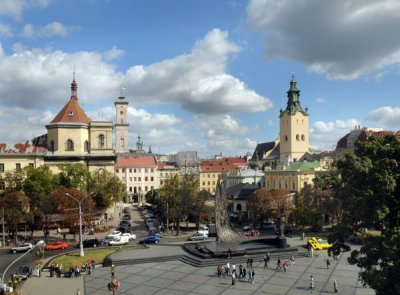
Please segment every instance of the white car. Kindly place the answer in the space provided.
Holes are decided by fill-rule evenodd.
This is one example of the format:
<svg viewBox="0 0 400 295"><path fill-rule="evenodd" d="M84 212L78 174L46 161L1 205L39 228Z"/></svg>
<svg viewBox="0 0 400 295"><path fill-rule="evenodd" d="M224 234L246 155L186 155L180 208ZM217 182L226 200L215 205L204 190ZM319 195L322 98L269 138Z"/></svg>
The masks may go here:
<svg viewBox="0 0 400 295"><path fill-rule="evenodd" d="M129 243L129 238L126 236L120 236L108 242L109 244L109 245L113 246L120 245L125 245Z"/></svg>
<svg viewBox="0 0 400 295"><path fill-rule="evenodd" d="M121 236L122 234L122 232L120 231L114 231L110 233L109 232L108 236Z"/></svg>
<svg viewBox="0 0 400 295"><path fill-rule="evenodd" d="M208 236L209 234L209 228L207 227L202 227L196 232L205 236Z"/></svg>
<svg viewBox="0 0 400 295"><path fill-rule="evenodd" d="M12 247L10 250L11 253L23 252L33 249L33 245L30 243L25 243L21 244L15 247Z"/></svg>
<svg viewBox="0 0 400 295"><path fill-rule="evenodd" d="M124 233L120 236L124 236L128 237L129 241L136 239L136 235L134 234L128 233Z"/></svg>

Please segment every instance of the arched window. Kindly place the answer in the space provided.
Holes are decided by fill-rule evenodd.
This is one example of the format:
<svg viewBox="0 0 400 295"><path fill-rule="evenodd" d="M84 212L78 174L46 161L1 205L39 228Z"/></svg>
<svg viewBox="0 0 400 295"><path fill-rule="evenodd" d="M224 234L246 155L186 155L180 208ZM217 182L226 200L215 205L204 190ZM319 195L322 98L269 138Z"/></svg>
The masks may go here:
<svg viewBox="0 0 400 295"><path fill-rule="evenodd" d="M74 151L74 142L70 139L68 139L66 143L66 151Z"/></svg>
<svg viewBox="0 0 400 295"><path fill-rule="evenodd" d="M296 136L296 140L299 141L300 139L300 137L298 133Z"/></svg>
<svg viewBox="0 0 400 295"><path fill-rule="evenodd" d="M236 211L237 211L241 212L242 210L242 206L239 202L236 206Z"/></svg>
<svg viewBox="0 0 400 295"><path fill-rule="evenodd" d="M285 142L289 141L288 140L288 136L286 134L285 136Z"/></svg>
<svg viewBox="0 0 400 295"><path fill-rule="evenodd" d="M305 141L305 135L303 133L301 136L301 140L304 141Z"/></svg>
<svg viewBox="0 0 400 295"><path fill-rule="evenodd" d="M121 138L120 141L120 146L123 147L124 147L125 144L124 139L125 138Z"/></svg>
<svg viewBox="0 0 400 295"><path fill-rule="evenodd" d="M51 152L54 152L55 150L55 144L53 140L50 142L50 147L49 148Z"/></svg>
<svg viewBox="0 0 400 295"><path fill-rule="evenodd" d="M99 149L100 148L104 148L105 144L105 138L103 134L100 134L98 138Z"/></svg>
<svg viewBox="0 0 400 295"><path fill-rule="evenodd" d="M89 142L86 140L84 143L84 151L87 152L89 151Z"/></svg>

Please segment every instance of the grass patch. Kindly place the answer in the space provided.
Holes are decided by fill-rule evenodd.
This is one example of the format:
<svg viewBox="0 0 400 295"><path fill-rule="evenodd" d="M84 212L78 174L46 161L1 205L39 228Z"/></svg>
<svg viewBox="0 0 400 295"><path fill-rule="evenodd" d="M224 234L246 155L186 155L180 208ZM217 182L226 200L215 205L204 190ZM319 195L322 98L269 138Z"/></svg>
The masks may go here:
<svg viewBox="0 0 400 295"><path fill-rule="evenodd" d="M115 247L111 248L89 250L85 250L85 254L84 258L79 256L79 251L75 252L62 256L59 257L53 260L52 263L62 264L65 270L71 266L73 267L77 265L80 266L88 260L93 260L97 264L101 264L106 256L112 254L121 250L122 249L118 247Z"/></svg>

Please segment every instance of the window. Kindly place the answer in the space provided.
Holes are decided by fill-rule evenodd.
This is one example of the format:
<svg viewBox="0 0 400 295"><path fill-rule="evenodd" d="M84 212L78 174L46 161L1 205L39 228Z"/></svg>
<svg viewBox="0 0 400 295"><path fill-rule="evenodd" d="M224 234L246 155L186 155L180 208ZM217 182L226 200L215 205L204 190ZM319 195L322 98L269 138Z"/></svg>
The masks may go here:
<svg viewBox="0 0 400 295"><path fill-rule="evenodd" d="M210 181L208 181L208 185L210 185Z"/></svg>
<svg viewBox="0 0 400 295"><path fill-rule="evenodd" d="M138 177L138 181L141 181L141 177Z"/></svg>
<svg viewBox="0 0 400 295"><path fill-rule="evenodd" d="M145 172L146 173L148 173L148 169L146 167Z"/></svg>
<svg viewBox="0 0 400 295"><path fill-rule="evenodd" d="M118 173L119 173L119 169L115 169L115 172Z"/></svg>
<svg viewBox="0 0 400 295"><path fill-rule="evenodd" d="M204 180L202 184L203 184L204 187L205 185L205 181Z"/></svg>
<svg viewBox="0 0 400 295"><path fill-rule="evenodd" d="M68 139L66 143L66 151L74 151L74 144L72 140L70 139Z"/></svg>
<svg viewBox="0 0 400 295"><path fill-rule="evenodd" d="M84 151L87 152L89 151L89 142L87 141L85 141L84 146Z"/></svg>
<svg viewBox="0 0 400 295"><path fill-rule="evenodd" d="M160 177L163 177L163 173L160 173Z"/></svg>
<svg viewBox="0 0 400 295"><path fill-rule="evenodd" d="M148 187L146 185L145 187L145 192L149 191L148 190Z"/></svg>
<svg viewBox="0 0 400 295"><path fill-rule="evenodd" d="M132 187L129 187L129 192L132 192Z"/></svg>
<svg viewBox="0 0 400 295"><path fill-rule="evenodd" d="M154 181L154 177L152 175L150 178L150 181Z"/></svg>
<svg viewBox="0 0 400 295"><path fill-rule="evenodd" d="M122 169L122 173L125 173L125 169Z"/></svg>
<svg viewBox="0 0 400 295"><path fill-rule="evenodd" d="M20 163L16 163L16 169L17 171L21 170L21 164Z"/></svg>
<svg viewBox="0 0 400 295"><path fill-rule="evenodd" d="M29 167L34 168L34 163L29 163L29 165L28 163Z"/></svg>
<svg viewBox="0 0 400 295"><path fill-rule="evenodd" d="M55 148L55 144L54 141L51 141L50 143L50 147L49 147L51 152L54 152Z"/></svg>
<svg viewBox="0 0 400 295"><path fill-rule="evenodd" d="M134 169L134 173L138 172L136 171L138 170Z"/></svg>
<svg viewBox="0 0 400 295"><path fill-rule="evenodd" d="M129 173L132 173L132 169L129 169Z"/></svg>
<svg viewBox="0 0 400 295"><path fill-rule="evenodd" d="M129 177L129 181L131 182L132 181L132 177Z"/></svg>
<svg viewBox="0 0 400 295"><path fill-rule="evenodd" d="M137 191L137 187L134 187L134 192L136 195Z"/></svg>
<svg viewBox="0 0 400 295"><path fill-rule="evenodd" d="M0 172L4 172L4 163L0 163Z"/></svg>
<svg viewBox="0 0 400 295"><path fill-rule="evenodd" d="M155 172L154 171L153 167L151 170L151 173Z"/></svg>
<svg viewBox="0 0 400 295"><path fill-rule="evenodd" d="M145 177L145 181L148 181L148 177L146 175Z"/></svg>
<svg viewBox="0 0 400 295"><path fill-rule="evenodd" d="M301 136L301 140L304 141L305 141L305 135L303 133Z"/></svg>
<svg viewBox="0 0 400 295"><path fill-rule="evenodd" d="M105 146L105 138L103 134L100 134L98 138L99 149L100 148L104 148Z"/></svg>
<svg viewBox="0 0 400 295"><path fill-rule="evenodd" d="M286 134L285 136L285 142L289 141L288 140L288 136Z"/></svg>
<svg viewBox="0 0 400 295"><path fill-rule="evenodd" d="M154 190L154 186L151 186L151 190Z"/></svg>
<svg viewBox="0 0 400 295"><path fill-rule="evenodd" d="M120 138L120 146L123 147L125 146L125 143L124 138Z"/></svg>
<svg viewBox="0 0 400 295"><path fill-rule="evenodd" d="M5 188L5 182L4 181L0 181L0 190L4 190Z"/></svg>
<svg viewBox="0 0 400 295"><path fill-rule="evenodd" d="M300 139L300 137L298 133L296 136L296 140L299 141Z"/></svg>
<svg viewBox="0 0 400 295"><path fill-rule="evenodd" d="M160 185L163 185L163 180L160 180Z"/></svg>
<svg viewBox="0 0 400 295"><path fill-rule="evenodd" d="M137 179L138 178L134 177L134 181L137 181Z"/></svg>

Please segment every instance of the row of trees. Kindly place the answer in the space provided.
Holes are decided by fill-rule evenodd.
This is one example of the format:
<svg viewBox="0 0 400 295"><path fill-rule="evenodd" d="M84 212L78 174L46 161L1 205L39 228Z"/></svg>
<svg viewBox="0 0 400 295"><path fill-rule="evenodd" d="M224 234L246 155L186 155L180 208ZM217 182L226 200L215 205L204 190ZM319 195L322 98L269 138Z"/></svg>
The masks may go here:
<svg viewBox="0 0 400 295"><path fill-rule="evenodd" d="M175 175L167 178L162 188L147 193L146 198L148 202L156 206L161 215L161 218L167 222L167 228L171 223L176 230L176 235L179 235L180 231L180 223L183 221L189 222L189 220L195 222L198 229L201 220L206 220L210 221L213 211L213 206L207 206L207 201L209 201L211 196L208 191L199 191L199 185L197 177L194 175L185 175L181 177Z"/></svg>
<svg viewBox="0 0 400 295"><path fill-rule="evenodd" d="M20 222L24 222L32 232L40 227L43 221L47 224L51 222L51 216L56 213L65 214L65 222L67 226L72 226L77 220L77 210L67 210L77 207L76 201L66 195L67 193L78 199L83 198L89 192L92 197L87 199L82 205L84 213L98 213L110 207L112 203L122 199L126 193L126 187L114 174L110 173L103 169L92 172L83 164L65 164L58 167L61 172L54 174L47 165L36 167L27 167L20 170L8 171L0 175L0 182L4 184L4 189L0 195L0 207L5 209L5 220L10 231L15 233Z"/></svg>

